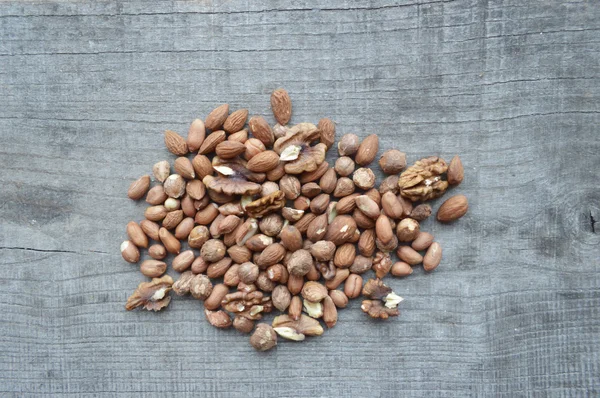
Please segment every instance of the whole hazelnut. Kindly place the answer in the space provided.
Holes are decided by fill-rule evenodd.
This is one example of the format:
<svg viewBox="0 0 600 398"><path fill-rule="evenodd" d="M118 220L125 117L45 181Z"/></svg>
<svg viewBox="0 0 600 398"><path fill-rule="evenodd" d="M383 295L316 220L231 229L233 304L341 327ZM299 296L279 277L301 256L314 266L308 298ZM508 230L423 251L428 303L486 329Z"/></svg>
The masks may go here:
<svg viewBox="0 0 600 398"><path fill-rule="evenodd" d="M257 325L256 329L250 338L250 343L256 350L261 351L265 351L271 349L277 345L277 335L273 328L269 324L261 323Z"/></svg>
<svg viewBox="0 0 600 398"><path fill-rule="evenodd" d="M233 323L233 327L240 332L248 334L249 333L253 330L254 326L254 321L251 320L243 316L238 315L234 318Z"/></svg>
<svg viewBox="0 0 600 398"><path fill-rule="evenodd" d="M208 240L210 236L209 230L206 226L200 225L193 228L190 232L188 239L188 243L191 248L197 248L195 249L201 248L204 244Z"/></svg>
<svg viewBox="0 0 600 398"><path fill-rule="evenodd" d="M405 218L398 223L396 233L399 241L404 242L411 242L416 238L419 233L420 229L419 222L411 218Z"/></svg>
<svg viewBox="0 0 600 398"><path fill-rule="evenodd" d="M181 175L175 174L171 174L165 181L163 186L166 194L170 197L174 198L178 198L182 196L185 192L186 183L184 179Z"/></svg>
<svg viewBox="0 0 600 398"><path fill-rule="evenodd" d="M284 192L286 199L293 200L299 197L301 192L301 184L299 180L294 176L286 174L281 179L279 182L280 189Z"/></svg>
<svg viewBox="0 0 600 398"><path fill-rule="evenodd" d="M273 303L273 306L282 312L286 310L290 304L291 300L291 295L288 289L285 285L277 285L271 294L271 298Z"/></svg>
<svg viewBox="0 0 600 398"><path fill-rule="evenodd" d="M224 258L226 251L226 247L222 241L218 239L210 239L203 244L200 253L201 257L207 261L211 263L216 262Z"/></svg>
<svg viewBox="0 0 600 398"><path fill-rule="evenodd" d="M281 231L284 222L282 217L279 214L273 213L262 218L259 223L259 228L262 233L268 236L274 237L278 235Z"/></svg>
<svg viewBox="0 0 600 398"><path fill-rule="evenodd" d="M267 181L262 184L261 196L264 197L269 195L279 190L279 185L276 183L271 181Z"/></svg>
<svg viewBox="0 0 600 398"><path fill-rule="evenodd" d="M360 140L358 136L354 134L345 134L341 139L338 144L338 151L341 156L349 156L353 155L357 152L360 142Z"/></svg>
<svg viewBox="0 0 600 398"><path fill-rule="evenodd" d="M254 283L257 279L260 271L258 266L251 262L245 262L239 266L238 271L238 276L241 282L248 284Z"/></svg>
<svg viewBox="0 0 600 398"><path fill-rule="evenodd" d="M350 157L346 156L342 156L336 160L334 168L337 173L342 177L346 177L353 173L355 166L355 162Z"/></svg>
<svg viewBox="0 0 600 398"><path fill-rule="evenodd" d="M368 168L359 168L354 172L353 177L353 181L357 187L364 190L368 190L374 187L376 178L372 170Z"/></svg>
<svg viewBox="0 0 600 398"><path fill-rule="evenodd" d="M387 174L397 174L406 167L406 154L400 151L395 149L391 149L383 153L379 160L379 164L383 171Z"/></svg>
<svg viewBox="0 0 600 398"><path fill-rule="evenodd" d="M287 264L287 268L290 274L298 276L306 275L309 271L313 262L312 256L309 251L302 249L294 252L291 256Z"/></svg>
<svg viewBox="0 0 600 398"><path fill-rule="evenodd" d="M350 178L344 177L340 177L337 182L336 187L332 195L337 198L341 198L349 195L354 192L355 188L354 182Z"/></svg>

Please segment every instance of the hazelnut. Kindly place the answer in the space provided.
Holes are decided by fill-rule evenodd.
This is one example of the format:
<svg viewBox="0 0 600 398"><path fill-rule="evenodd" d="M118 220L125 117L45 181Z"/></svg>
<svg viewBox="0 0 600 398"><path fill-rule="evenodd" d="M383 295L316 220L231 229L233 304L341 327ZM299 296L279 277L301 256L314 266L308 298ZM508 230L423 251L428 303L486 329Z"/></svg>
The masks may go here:
<svg viewBox="0 0 600 398"><path fill-rule="evenodd" d="M224 258L226 251L226 247L222 241L218 239L210 239L203 244L201 248L200 254L202 258L211 263L216 262Z"/></svg>
<svg viewBox="0 0 600 398"><path fill-rule="evenodd" d="M313 261L312 257L309 251L302 249L294 252L291 256L286 267L291 275L301 276L306 275L309 271Z"/></svg>
<svg viewBox="0 0 600 398"><path fill-rule="evenodd" d="M379 164L385 174L397 174L406 167L406 154L396 149L392 149L384 152L381 156L379 160Z"/></svg>
<svg viewBox="0 0 600 398"><path fill-rule="evenodd" d="M282 217L276 213L272 213L262 218L259 223L259 228L262 233L268 236L274 237L278 235L281 231L284 222Z"/></svg>
<svg viewBox="0 0 600 398"><path fill-rule="evenodd" d="M271 280L268 277L267 273L263 271L264 272L260 272L258 277L255 283L258 288L265 292L272 292L275 287L275 283Z"/></svg>
<svg viewBox="0 0 600 398"><path fill-rule="evenodd" d="M271 349L277 345L277 334L269 324L261 323L257 325L256 329L250 338L250 343L256 350L261 351L265 351Z"/></svg>
<svg viewBox="0 0 600 398"><path fill-rule="evenodd" d="M341 198L349 195L354 192L355 188L354 182L350 178L344 177L340 177L337 182L336 187L332 195L337 198Z"/></svg>
<svg viewBox="0 0 600 398"><path fill-rule="evenodd" d="M312 201L311 200L310 207L311 211L315 214L320 214L326 211L330 201L330 195L325 193L317 195Z"/></svg>
<svg viewBox="0 0 600 398"><path fill-rule="evenodd" d="M238 270L238 274L240 281L246 284L250 284L255 282L259 275L259 270L258 266L251 262L245 262L239 266Z"/></svg>
<svg viewBox="0 0 600 398"><path fill-rule="evenodd" d="M376 177L372 170L368 168L360 168L354 172L353 177L353 181L357 187L364 190L368 190L374 187Z"/></svg>
<svg viewBox="0 0 600 398"><path fill-rule="evenodd" d="M253 330L254 326L254 321L251 320L243 316L239 315L238 315L234 318L233 323L233 327L237 330L242 333L248 334L249 333Z"/></svg>
<svg viewBox="0 0 600 398"><path fill-rule="evenodd" d="M379 186L379 191L382 195L383 194L387 192L391 192L395 194L397 194L399 189L398 183L399 177L398 175L390 175L383 180Z"/></svg>
<svg viewBox="0 0 600 398"><path fill-rule="evenodd" d="M405 218L398 223L396 233L397 237L400 242L411 242L416 239L420 231L420 227L418 221L411 218Z"/></svg>
<svg viewBox="0 0 600 398"><path fill-rule="evenodd" d="M289 307L291 300L291 295L288 289L285 285L277 285L273 290L271 297L274 307L283 312Z"/></svg>
<svg viewBox="0 0 600 398"><path fill-rule="evenodd" d="M190 232L188 238L188 243L190 247L198 249L202 247L207 240L209 239L210 235L209 231L207 227L202 225L200 225L193 228Z"/></svg>
<svg viewBox="0 0 600 398"><path fill-rule="evenodd" d="M181 175L175 174L171 174L165 181L163 186L166 194L170 197L175 198L179 198L185 193L186 183L184 179Z"/></svg>
<svg viewBox="0 0 600 398"><path fill-rule="evenodd" d="M342 156L336 160L334 168L337 173L342 177L346 177L353 173L355 167L355 163L351 158L346 156Z"/></svg>
<svg viewBox="0 0 600 398"><path fill-rule="evenodd" d="M309 183L304 184L301 189L301 193L305 196L312 199L313 198L321 193L321 189L319 185L317 183L313 182L309 182Z"/></svg>
<svg viewBox="0 0 600 398"><path fill-rule="evenodd" d="M262 183L261 196L267 196L279 190L279 186L277 183L270 181L269 181Z"/></svg>
<svg viewBox="0 0 600 398"><path fill-rule="evenodd" d="M345 134L341 139L338 144L338 151L341 156L349 156L353 155L357 152L360 142L360 140L358 136L354 134Z"/></svg>

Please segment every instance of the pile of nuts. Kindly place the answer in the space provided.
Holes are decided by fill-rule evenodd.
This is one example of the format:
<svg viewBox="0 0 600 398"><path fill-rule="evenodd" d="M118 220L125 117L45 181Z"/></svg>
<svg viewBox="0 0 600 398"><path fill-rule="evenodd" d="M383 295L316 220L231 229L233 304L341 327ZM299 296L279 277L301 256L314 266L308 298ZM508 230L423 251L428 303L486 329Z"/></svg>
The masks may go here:
<svg viewBox="0 0 600 398"><path fill-rule="evenodd" d="M219 328L233 327L243 333L251 333L250 344L259 351L267 350L277 345L277 336L296 341L324 333L320 318L329 329L337 323L337 310L346 307L348 300L364 296L361 308L369 317L384 319L399 314L398 305L403 299L381 281L388 274L404 278L412 273L412 267L422 263L425 271L432 271L440 264L442 249L431 234L420 230L420 222L430 216L433 208L425 202L442 196L450 185L459 185L463 178L463 167L457 155L448 164L440 157L423 158L406 169L406 154L394 149L385 151L379 159L379 165L387 176L376 189L376 176L369 166L379 153L378 135L370 135L361 141L357 135L345 134L336 146L340 155L333 166L325 161L326 153L335 143L335 124L325 117L316 124L308 123L289 124L292 112L291 100L286 90L278 89L271 94L271 104L276 123L273 127L261 116L252 116L246 124L249 110L241 109L230 113L227 103L214 109L204 121L197 119L192 122L186 139L173 131L166 131L164 138L167 149L177 157L172 165L166 160L154 164L153 173L157 184L151 187L151 177L146 174L131 184L127 195L135 201L144 198L149 205L141 222L130 221L127 226L128 239L120 245L123 258L130 263L138 263L141 248L146 248L151 259L142 260L140 271L152 281L141 283L126 302L126 309L142 308L157 311L169 306L171 289L179 296L189 295L204 302L204 311L209 324ZM450 222L463 216L468 208L466 196L458 195L447 199L436 213L440 222ZM168 274L165 259L169 253L174 255L170 265L179 275L175 282ZM269 323L254 323L274 309L282 313ZM373 270L376 278L363 281L363 274ZM400 261L394 262L391 256L395 251Z"/></svg>

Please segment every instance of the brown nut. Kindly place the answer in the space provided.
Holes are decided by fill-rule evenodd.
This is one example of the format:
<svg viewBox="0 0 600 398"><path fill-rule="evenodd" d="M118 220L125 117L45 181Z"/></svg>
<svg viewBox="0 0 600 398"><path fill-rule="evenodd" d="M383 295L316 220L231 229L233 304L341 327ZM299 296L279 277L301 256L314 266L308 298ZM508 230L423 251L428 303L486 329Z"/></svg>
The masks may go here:
<svg viewBox="0 0 600 398"><path fill-rule="evenodd" d="M126 231L128 235L130 240L135 246L147 248L148 246L148 237L144 232L140 225L133 221L132 221L127 224Z"/></svg>
<svg viewBox="0 0 600 398"><path fill-rule="evenodd" d="M397 254L399 259L411 265L415 265L419 264L423 261L423 257L416 251L408 246L400 246L397 250Z"/></svg>
<svg viewBox="0 0 600 398"><path fill-rule="evenodd" d="M219 260L223 259L226 253L226 248L222 241L217 239L210 239L203 244L201 248L200 254L203 259L210 263L219 261Z"/></svg>
<svg viewBox="0 0 600 398"><path fill-rule="evenodd" d="M309 251L302 249L294 252L291 256L287 264L287 269L290 274L296 276L301 276L305 275L309 272L310 268L313 263L312 257Z"/></svg>
<svg viewBox="0 0 600 398"><path fill-rule="evenodd" d="M366 257L372 256L374 252L376 243L375 242L375 229L368 229L363 232L360 237L358 243L358 249L360 254Z"/></svg>
<svg viewBox="0 0 600 398"><path fill-rule="evenodd" d="M397 175L391 175L387 177L380 183L379 190L382 195L387 192L391 192L395 194L398 194L399 189L398 184L399 176Z"/></svg>
<svg viewBox="0 0 600 398"><path fill-rule="evenodd" d="M195 152L199 149L205 138L206 134L206 129L203 121L199 119L195 119L191 124L189 128L187 137L186 141L188 148L189 152Z"/></svg>
<svg viewBox="0 0 600 398"><path fill-rule="evenodd" d="M458 155L457 155L452 158L448 167L447 174L447 180L450 185L456 185L460 184L463 180L464 176L464 171L463 166L461 160Z"/></svg>
<svg viewBox="0 0 600 398"><path fill-rule="evenodd" d="M390 192L387 192L382 195L381 202L384 213L389 217L396 220L400 219L405 216L403 209L402 204L394 193Z"/></svg>
<svg viewBox="0 0 600 398"><path fill-rule="evenodd" d="M355 186L353 181L349 178L345 177L340 177L337 182L336 187L332 195L337 198L342 198L351 194L355 192Z"/></svg>
<svg viewBox="0 0 600 398"><path fill-rule="evenodd" d="M337 290L329 290L329 295L337 308L345 308L347 305L349 300L348 298L343 291Z"/></svg>
<svg viewBox="0 0 600 398"><path fill-rule="evenodd" d="M280 262L284 257L286 253L285 247L280 243L273 243L266 247L259 256L258 259L257 264L261 269L265 269L270 266Z"/></svg>
<svg viewBox="0 0 600 398"><path fill-rule="evenodd" d="M246 262L241 264L238 270L238 274L240 281L246 284L250 284L255 282L258 278L260 271L258 266L251 262Z"/></svg>
<svg viewBox="0 0 600 398"><path fill-rule="evenodd" d="M359 146L355 156L355 160L358 165L364 166L370 164L375 158L377 154L379 147L379 140L377 134L373 134L366 137Z"/></svg>
<svg viewBox="0 0 600 398"><path fill-rule="evenodd" d="M350 273L349 269L337 269L334 277L326 282L325 284L327 288L331 290L335 289L343 282L347 279L350 274Z"/></svg>
<svg viewBox="0 0 600 398"><path fill-rule="evenodd" d="M433 242L429 247L423 259L423 266L424 270L429 272L434 270L440 263L442 256L442 250L441 245L437 242Z"/></svg>
<svg viewBox="0 0 600 398"><path fill-rule="evenodd" d="M320 131L320 141L326 145L328 150L332 146L335 141L335 123L328 118L322 118L318 123L318 128Z"/></svg>
<svg viewBox="0 0 600 398"><path fill-rule="evenodd" d="M342 156L337 159L335 163L334 168L338 175L344 177L351 175L354 171L355 167L355 162L350 157L346 156Z"/></svg>
<svg viewBox="0 0 600 398"><path fill-rule="evenodd" d="M289 307L291 300L291 295L288 289L285 285L277 285L273 290L271 296L272 301L274 307L283 312Z"/></svg>
<svg viewBox="0 0 600 398"><path fill-rule="evenodd" d="M353 181L355 185L359 188L364 190L368 190L374 187L376 179L375 175L371 169L367 168L359 168L354 172L353 177Z"/></svg>
<svg viewBox="0 0 600 398"><path fill-rule="evenodd" d="M337 175L335 169L329 168L321 178L320 177L319 185L321 189L324 193L331 194L334 190L337 183Z"/></svg>
<svg viewBox="0 0 600 398"><path fill-rule="evenodd" d="M282 217L279 214L273 213L262 218L259 222L259 228L262 233L268 236L273 237L279 235L282 230L284 222Z"/></svg>
<svg viewBox="0 0 600 398"><path fill-rule="evenodd" d="M197 249L201 248L204 244L210 237L209 231L207 227L203 225L200 225L193 228L190 232L188 236L188 243L191 248L195 248Z"/></svg>
<svg viewBox="0 0 600 398"><path fill-rule="evenodd" d="M160 221L164 219L168 212L166 208L165 207L161 205L156 205L158 206L151 206L147 208L146 209L144 213L145 218L150 221Z"/></svg>
<svg viewBox="0 0 600 398"><path fill-rule="evenodd" d="M209 278L216 278L223 277L230 267L232 263L231 259L227 257L223 258L210 264L207 269L206 273Z"/></svg>
<svg viewBox="0 0 600 398"><path fill-rule="evenodd" d="M387 244L392 241L394 237L394 233L389 219L386 215L382 214L377 218L375 229L377 238L384 244Z"/></svg>
<svg viewBox="0 0 600 398"><path fill-rule="evenodd" d="M358 297L361 293L363 280L361 276L356 274L350 274L346 280L344 286L344 292L349 299Z"/></svg>
<svg viewBox="0 0 600 398"><path fill-rule="evenodd" d="M221 310L219 311L211 311L205 308L205 314L206 318L211 325L218 328L227 328L231 326L232 322L230 315L226 312Z"/></svg>
<svg viewBox="0 0 600 398"><path fill-rule="evenodd" d="M231 134L242 130L247 121L248 113L248 109L240 109L231 113L225 120L223 124L223 128L226 132Z"/></svg>
<svg viewBox="0 0 600 398"><path fill-rule="evenodd" d="M309 281L305 282L301 292L302 297L307 300L316 303L321 302L328 294L327 288L323 285L315 281Z"/></svg>
<svg viewBox="0 0 600 398"><path fill-rule="evenodd" d="M148 191L150 186L150 175L145 175L135 180L137 181L132 182L128 190L127 194L130 199L135 200L141 199Z"/></svg>
<svg viewBox="0 0 600 398"><path fill-rule="evenodd" d="M326 296L323 301L323 320L329 329L330 328L334 327L337 322L337 309L335 304L333 300L330 296Z"/></svg>
<svg viewBox="0 0 600 398"><path fill-rule="evenodd" d="M354 261L356 256L356 252L354 244L347 243L338 247L335 253L333 261L335 266L339 268L348 268L352 265Z"/></svg>
<svg viewBox="0 0 600 398"><path fill-rule="evenodd" d="M410 218L414 219L420 222L428 218L431 214L432 210L430 205L426 204L421 204L413 208L412 212L410 214Z"/></svg>
<svg viewBox="0 0 600 398"><path fill-rule="evenodd" d="M434 239L433 235L429 233L421 231L417 236L415 240L413 241L411 245L414 250L421 251L426 249L430 246Z"/></svg>
<svg viewBox="0 0 600 398"><path fill-rule="evenodd" d="M391 149L393 150L388 150L383 153L379 160L379 164L381 168L385 174L397 174L401 171L406 167L406 154L396 149Z"/></svg>
<svg viewBox="0 0 600 398"><path fill-rule="evenodd" d="M320 214L324 213L329 205L330 201L330 195L325 193L324 193L317 196L311 201L310 206L311 211L315 214Z"/></svg>
<svg viewBox="0 0 600 398"><path fill-rule="evenodd" d="M437 220L441 222L450 222L456 220L460 218L466 214L468 209L468 201L465 195L456 195L448 199L442 204L438 210L437 215Z"/></svg>
<svg viewBox="0 0 600 398"><path fill-rule="evenodd" d="M201 274L196 274L198 275L194 275L190 282L189 289L190 294L196 299L202 300L206 300L210 298L214 291L213 286L209 278L205 275ZM205 308L212 309L217 309L220 305L220 301L216 307L209 303L208 308L205 303ZM217 295L220 293L217 291Z"/></svg>
<svg viewBox="0 0 600 398"><path fill-rule="evenodd" d="M150 256L151 257L156 260L160 260L164 259L167 255L167 252L163 245L159 244L154 244L148 248L148 252Z"/></svg>
<svg viewBox="0 0 600 398"><path fill-rule="evenodd" d="M174 229L183 219L184 216L183 211L179 210L175 210L177 211L170 211L165 217L162 222L162 226L167 229L170 230Z"/></svg>
<svg viewBox="0 0 600 398"><path fill-rule="evenodd" d="M159 234L160 226L155 222L151 221L148 219L146 220L142 220L139 224L142 229L147 236L151 239L156 240L154 241L159 241Z"/></svg>
<svg viewBox="0 0 600 398"><path fill-rule="evenodd" d="M166 179L170 174L170 166L168 161L164 160L164 161L157 162L153 167L153 173L156 179L157 180L162 183L166 180Z"/></svg>
<svg viewBox="0 0 600 398"><path fill-rule="evenodd" d="M355 198L361 195L359 193L355 193L342 198L337 202L336 211L338 215L347 214L352 213L356 207Z"/></svg>
<svg viewBox="0 0 600 398"><path fill-rule="evenodd" d="M299 250L303 247L303 242L302 235L296 227L292 225L288 225L282 229L280 234L281 244L289 251L293 252Z"/></svg>
<svg viewBox="0 0 600 398"><path fill-rule="evenodd" d="M172 267L175 271L179 272L183 272L187 270L191 265L195 258L194 252L191 250L187 250L182 252L175 257L172 262Z"/></svg>
<svg viewBox="0 0 600 398"><path fill-rule="evenodd" d="M341 156L350 156L354 155L357 151L359 146L360 141L358 136L354 134L345 134L341 139L338 144L338 151Z"/></svg>
<svg viewBox="0 0 600 398"><path fill-rule="evenodd" d="M357 196L355 199L356 206L363 214L372 219L375 220L380 216L380 211L379 207L375 201L368 196L364 195Z"/></svg>
<svg viewBox="0 0 600 398"><path fill-rule="evenodd" d="M168 195L164 192L164 188L161 184L156 186L152 187L148 192L146 196L146 202L150 204L151 205L159 205L163 204L168 197Z"/></svg>
<svg viewBox="0 0 600 398"><path fill-rule="evenodd" d="M269 324L261 323L256 326L256 329L250 338L250 343L256 350L261 351L266 351L273 348L277 345L277 335L273 328Z"/></svg>
<svg viewBox="0 0 600 398"><path fill-rule="evenodd" d="M251 160L253 157L266 150L266 148L264 144L259 140L255 138L249 138L244 144L246 148L245 152L244 153L244 158L247 160Z"/></svg>
<svg viewBox="0 0 600 398"><path fill-rule="evenodd" d="M238 314L234 318L233 323L233 327L237 330L242 333L249 334L254 328L254 321L253 321L249 319L244 316Z"/></svg>
<svg viewBox="0 0 600 398"><path fill-rule="evenodd" d="M288 280L287 282L287 286L291 294L294 295L299 294L304 284L304 276L295 275L293 274L289 274Z"/></svg>
<svg viewBox="0 0 600 398"><path fill-rule="evenodd" d="M228 286L232 287L237 286L240 282L239 272L240 266L239 264L232 264L227 270L223 276L223 283Z"/></svg>
<svg viewBox="0 0 600 398"><path fill-rule="evenodd" d="M326 214L321 214L315 218L309 225L306 234L307 238L312 242L320 240L325 236L327 229L328 218Z"/></svg>
<svg viewBox="0 0 600 398"><path fill-rule="evenodd" d="M229 104L222 104L216 108L211 111L206 118L205 123L205 127L210 130L215 130L222 127L228 116L229 110Z"/></svg>
<svg viewBox="0 0 600 398"><path fill-rule="evenodd" d="M286 199L293 200L299 197L301 192L301 186L300 182L297 177L290 175L285 174L279 182L280 189L284 192Z"/></svg>
<svg viewBox="0 0 600 398"><path fill-rule="evenodd" d="M209 265L209 263L205 261L202 257L198 256L192 263L191 268L192 273L197 274L205 273Z"/></svg>
<svg viewBox="0 0 600 398"><path fill-rule="evenodd" d="M352 264L349 269L351 273L358 274L362 274L368 271L372 268L373 262L372 257L366 257L358 254L355 258Z"/></svg>
<svg viewBox="0 0 600 398"><path fill-rule="evenodd" d="M391 274L398 277L402 277L407 276L413 273L413 269L412 268L409 264L405 262L400 261L393 264L391 270Z"/></svg>
<svg viewBox="0 0 600 398"><path fill-rule="evenodd" d="M252 116L248 122L250 131L255 138L259 140L265 145L271 146L274 142L274 136L273 132L271 128L265 119L261 116Z"/></svg>
<svg viewBox="0 0 600 398"><path fill-rule="evenodd" d="M266 272L268 278L274 282L278 282L283 284L287 283L289 275L287 269L284 265L280 264L276 264L269 267Z"/></svg>
<svg viewBox="0 0 600 398"><path fill-rule="evenodd" d="M159 236L162 243L169 253L175 254L179 254L181 248L181 244L178 239L173 236L165 227L161 227L159 231Z"/></svg>
<svg viewBox="0 0 600 398"><path fill-rule="evenodd" d="M155 278L159 277L165 273L167 268L167 264L161 261L155 260L144 260L140 266L140 272L144 275L151 278Z"/></svg>
<svg viewBox="0 0 600 398"><path fill-rule="evenodd" d="M364 214L364 213L357 208L352 212L352 217L356 223L357 227L361 228L362 229L370 229L374 228L376 224L376 220L373 219Z"/></svg>
<svg viewBox="0 0 600 398"><path fill-rule="evenodd" d="M225 296L225 295L229 293L229 287L224 284L216 284L212 289L208 297L205 299L204 304L205 308L211 310L216 310L221 306L221 302ZM209 279L204 275L197 275L198 278L204 278Z"/></svg>
<svg viewBox="0 0 600 398"><path fill-rule="evenodd" d="M316 242L311 246L309 250L312 256L318 261L328 261L332 259L336 250L336 247L334 243L329 241L321 240Z"/></svg>
<svg viewBox="0 0 600 398"><path fill-rule="evenodd" d="M341 245L346 242L351 238L352 238L357 228L355 220L352 217L345 215L335 217L333 221L328 225L326 233L324 239L333 242L337 246Z"/></svg>
<svg viewBox="0 0 600 398"><path fill-rule="evenodd" d="M416 239L420 231L420 227L419 222L415 220L410 218L405 218L398 223L396 231L396 234L400 242L411 242Z"/></svg>
<svg viewBox="0 0 600 398"><path fill-rule="evenodd" d="M166 194L170 197L175 198L179 198L185 193L186 183L184 179L181 175L177 174L171 174L165 181L163 185Z"/></svg>

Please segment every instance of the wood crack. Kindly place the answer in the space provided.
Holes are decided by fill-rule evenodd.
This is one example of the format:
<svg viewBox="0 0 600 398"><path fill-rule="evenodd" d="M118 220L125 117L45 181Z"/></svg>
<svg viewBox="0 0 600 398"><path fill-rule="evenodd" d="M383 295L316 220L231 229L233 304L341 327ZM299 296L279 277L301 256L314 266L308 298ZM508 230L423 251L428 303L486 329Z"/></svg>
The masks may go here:
<svg viewBox="0 0 600 398"><path fill-rule="evenodd" d="M0 246L0 250L15 250L30 251L46 253L61 253L78 254L82 254L84 255L89 253L104 254L110 254L103 251L94 250L90 250L86 252L82 252L69 250L55 249L41 249L25 247L16 247Z"/></svg>

